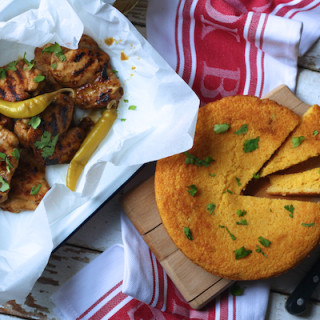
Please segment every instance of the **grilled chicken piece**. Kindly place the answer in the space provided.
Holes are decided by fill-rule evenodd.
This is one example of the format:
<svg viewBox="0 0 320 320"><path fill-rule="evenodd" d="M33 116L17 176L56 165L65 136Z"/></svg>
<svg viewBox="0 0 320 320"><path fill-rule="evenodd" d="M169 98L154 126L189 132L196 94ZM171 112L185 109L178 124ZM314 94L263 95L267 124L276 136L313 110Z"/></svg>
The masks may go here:
<svg viewBox="0 0 320 320"><path fill-rule="evenodd" d="M19 162L19 157L14 154L19 145L19 141L15 134L4 127L4 126L0 125L0 203L4 202L7 199L10 188L12 178L15 171L18 166Z"/></svg>
<svg viewBox="0 0 320 320"><path fill-rule="evenodd" d="M4 126L3 127L10 130L11 131L13 131L13 119L5 116L1 114L0 115L0 126Z"/></svg>
<svg viewBox="0 0 320 320"><path fill-rule="evenodd" d="M0 78L0 99L13 102L27 99L33 96L38 95L44 86L44 82L35 82L34 79L39 75L40 71L34 67L30 69L23 59L19 59L16 63L13 62L5 66L0 68L1 77Z"/></svg>
<svg viewBox="0 0 320 320"><path fill-rule="evenodd" d="M118 79L113 72L111 67L109 55L100 49L95 41L87 35L83 35L79 42L78 49L73 50L63 47L61 47L65 59L61 60L61 56L54 53L43 52L44 49L52 46L52 44L48 44L41 48L35 48L35 64L41 71L52 85L56 89L60 87L69 87L77 89L76 105L84 109L110 107L110 102L113 107L117 106L119 101L123 94L123 90Z"/></svg>
<svg viewBox="0 0 320 320"><path fill-rule="evenodd" d="M24 148L21 152L20 163L11 182L11 189L8 198L5 202L0 203L0 208L6 211L17 213L28 210L35 210L42 199L50 188L45 177L45 167L34 159L33 154Z"/></svg>
<svg viewBox="0 0 320 320"><path fill-rule="evenodd" d="M41 122L39 126L35 129L29 124L31 119L23 119L17 120L14 127L14 131L18 137L21 144L26 148L31 148L37 161L47 165L67 163L70 162L76 152L79 148L86 135L93 125L93 121L88 118L83 119L78 126L71 127L74 107L72 98L67 95L61 94L56 97L56 98L44 112L39 115Z"/></svg>

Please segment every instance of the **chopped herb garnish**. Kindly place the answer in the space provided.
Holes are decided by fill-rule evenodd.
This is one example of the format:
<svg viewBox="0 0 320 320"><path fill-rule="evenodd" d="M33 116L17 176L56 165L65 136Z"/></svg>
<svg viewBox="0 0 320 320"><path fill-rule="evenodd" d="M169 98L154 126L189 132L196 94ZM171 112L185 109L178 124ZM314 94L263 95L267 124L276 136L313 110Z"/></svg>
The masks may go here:
<svg viewBox="0 0 320 320"><path fill-rule="evenodd" d="M19 62L17 61L13 61L11 62L6 66L8 67L2 68L0 70L0 77L1 79L5 79L6 77L6 72L10 70L12 71L16 71L17 70L16 68L16 64Z"/></svg>
<svg viewBox="0 0 320 320"><path fill-rule="evenodd" d="M128 103L130 101L127 99L122 100L126 103Z"/></svg>
<svg viewBox="0 0 320 320"><path fill-rule="evenodd" d="M238 209L237 212L236 212L239 217L241 217L245 215L247 213L246 210L242 210Z"/></svg>
<svg viewBox="0 0 320 320"><path fill-rule="evenodd" d="M47 131L44 131L43 135L41 137L40 141L36 141L34 144L37 149L42 149L42 153L41 154L44 159L48 158L49 157L54 153L55 147L59 137L59 135L57 135L51 139L51 133Z"/></svg>
<svg viewBox="0 0 320 320"><path fill-rule="evenodd" d="M125 118L121 118L121 119L119 120L123 122L127 120Z"/></svg>
<svg viewBox="0 0 320 320"><path fill-rule="evenodd" d="M0 176L0 192L4 192L8 190L9 190L10 187L8 183Z"/></svg>
<svg viewBox="0 0 320 320"><path fill-rule="evenodd" d="M216 175L217 174L209 173L210 178L211 177L215 177ZM319 168L319 170L320 170L320 169Z"/></svg>
<svg viewBox="0 0 320 320"><path fill-rule="evenodd" d="M33 78L33 81L37 83L41 82L45 80L45 76L43 74L42 76L40 72L36 77Z"/></svg>
<svg viewBox="0 0 320 320"><path fill-rule="evenodd" d="M285 205L284 208L290 212L289 216L292 218L293 218L294 208L294 206L292 205Z"/></svg>
<svg viewBox="0 0 320 320"><path fill-rule="evenodd" d="M199 166L203 166L207 167L211 164L210 163L214 161L214 159L212 157L208 156L203 160L187 152L184 152L185 157L186 155L185 163L188 164L193 164Z"/></svg>
<svg viewBox="0 0 320 320"><path fill-rule="evenodd" d="M256 251L257 253L261 253L263 256L267 258L267 256L263 251L260 246L256 245L257 247Z"/></svg>
<svg viewBox="0 0 320 320"><path fill-rule="evenodd" d="M239 222L237 220L236 224L239 225L248 225L248 223L246 219L242 219L242 217Z"/></svg>
<svg viewBox="0 0 320 320"><path fill-rule="evenodd" d="M311 227L315 225L314 221L313 223L302 223L301 225L305 227Z"/></svg>
<svg viewBox="0 0 320 320"><path fill-rule="evenodd" d="M15 148L14 148L11 154L15 159L19 160L20 156L20 152L19 149Z"/></svg>
<svg viewBox="0 0 320 320"><path fill-rule="evenodd" d="M305 137L304 136L301 136L297 137L293 137L292 140L292 147L294 148L300 146L301 144L305 139Z"/></svg>
<svg viewBox="0 0 320 320"><path fill-rule="evenodd" d="M193 184L191 185L186 187L188 192L191 196L195 196L196 192L197 194L198 188Z"/></svg>
<svg viewBox="0 0 320 320"><path fill-rule="evenodd" d="M319 134L319 131L318 130L314 130L313 132L313 136L315 136Z"/></svg>
<svg viewBox="0 0 320 320"><path fill-rule="evenodd" d="M246 153L252 152L258 148L259 137L256 138L247 140L246 140L243 145L243 151Z"/></svg>
<svg viewBox="0 0 320 320"><path fill-rule="evenodd" d="M243 294L244 290L244 288L242 288L237 284L233 285L230 289L230 293L234 296L241 296Z"/></svg>
<svg viewBox="0 0 320 320"><path fill-rule="evenodd" d="M28 123L33 129L37 129L41 122L41 118L39 116L35 116L31 118L28 122Z"/></svg>
<svg viewBox="0 0 320 320"><path fill-rule="evenodd" d="M237 181L237 185L240 186L241 186L241 183L239 178L237 177L235 177L236 181Z"/></svg>
<svg viewBox="0 0 320 320"><path fill-rule="evenodd" d="M212 214L216 206L214 203L211 203L207 205L207 210L208 210L210 214Z"/></svg>
<svg viewBox="0 0 320 320"><path fill-rule="evenodd" d="M222 192L224 193L228 193L232 194L234 193L230 190L228 189Z"/></svg>
<svg viewBox="0 0 320 320"><path fill-rule="evenodd" d="M259 179L260 177L260 173L255 173L253 176L254 179Z"/></svg>
<svg viewBox="0 0 320 320"><path fill-rule="evenodd" d="M245 248L243 245L241 248L235 250L234 253L235 253L235 257L236 259L240 259L245 257L252 253L252 250L246 249Z"/></svg>
<svg viewBox="0 0 320 320"><path fill-rule="evenodd" d="M32 195L37 195L38 193L41 188L42 184L41 183L36 186L33 186L30 193Z"/></svg>
<svg viewBox="0 0 320 320"><path fill-rule="evenodd" d="M243 134L247 133L248 129L247 124L243 124L245 125L242 125L240 129L234 132L234 134L238 135L238 136L242 134L245 135Z"/></svg>
<svg viewBox="0 0 320 320"><path fill-rule="evenodd" d="M57 67L57 62L53 62L50 66L51 68L55 70Z"/></svg>
<svg viewBox="0 0 320 320"><path fill-rule="evenodd" d="M9 173L11 169L12 167L13 169L12 163L11 165L10 160L6 154L2 152L0 152L0 161L5 161L6 165L6 168Z"/></svg>
<svg viewBox="0 0 320 320"><path fill-rule="evenodd" d="M232 239L232 240L236 240L236 238L229 230L226 226L220 225L218 226L221 228L227 229L226 230Z"/></svg>
<svg viewBox="0 0 320 320"><path fill-rule="evenodd" d="M223 124L215 124L214 127L214 131L218 134L224 133L227 132L230 126L230 125L225 123Z"/></svg>
<svg viewBox="0 0 320 320"><path fill-rule="evenodd" d="M128 107L128 110L135 110L138 108L134 105L132 105Z"/></svg>
<svg viewBox="0 0 320 320"><path fill-rule="evenodd" d="M65 61L66 59L66 57L63 53L63 51L60 45L56 42L52 45L43 49L42 52L53 53L62 61Z"/></svg>
<svg viewBox="0 0 320 320"><path fill-rule="evenodd" d="M31 70L33 68L34 64L34 60L28 61L26 58L26 53L25 51L23 59L25 63L25 64L28 66L23 68L26 70Z"/></svg>
<svg viewBox="0 0 320 320"><path fill-rule="evenodd" d="M188 227L184 227L183 232L184 230L184 233L189 240L193 240L193 236L191 231Z"/></svg>
<svg viewBox="0 0 320 320"><path fill-rule="evenodd" d="M265 247L269 247L271 243L272 242L268 240L260 236L261 237L258 237L259 242Z"/></svg>
<svg viewBox="0 0 320 320"><path fill-rule="evenodd" d="M113 73L116 74L119 72L116 70L112 70Z"/></svg>

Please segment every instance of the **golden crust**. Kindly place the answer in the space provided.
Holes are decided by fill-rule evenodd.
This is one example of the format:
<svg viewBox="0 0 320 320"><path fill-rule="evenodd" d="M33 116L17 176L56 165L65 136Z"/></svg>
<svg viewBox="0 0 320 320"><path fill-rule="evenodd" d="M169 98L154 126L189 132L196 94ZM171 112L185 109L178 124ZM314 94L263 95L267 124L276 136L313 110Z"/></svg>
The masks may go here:
<svg viewBox="0 0 320 320"><path fill-rule="evenodd" d="M317 223L312 229L301 226L301 223L319 222L320 206L314 203L294 202L295 215L292 219L284 206L292 204L285 200L261 199L239 195L253 176L273 154L299 122L300 118L287 108L280 106L274 102L246 96L225 98L200 108L193 147L188 153L201 159L211 156L215 161L206 166L200 166L185 163L186 154L179 154L158 161L155 176L155 192L158 209L164 226L174 242L188 258L210 272L222 277L241 280L265 278L279 274L292 267L312 250L319 240L320 229ZM259 235L272 240L272 247L265 249L268 259L255 251ZM247 258L236 260L233 251L243 246L253 251ZM258 148L251 152L244 152L243 147L245 141L259 137ZM248 225L236 225L240 220L236 213L238 209L247 211ZM214 125L227 123L231 126L226 133L217 134L213 129ZM189 240L184 233L183 228L187 227L192 231L193 240ZM190 185L195 185L198 191L192 197L187 190ZM245 134L235 134L246 123L248 130ZM227 230L218 226L226 226L230 232L234 232L237 239L233 241ZM303 248L296 250L300 243Z"/></svg>
<svg viewBox="0 0 320 320"><path fill-rule="evenodd" d="M303 115L301 123L292 133L270 161L261 172L261 177L266 176L277 171L283 170L320 154L320 108L318 105L314 105L309 108L307 112ZM293 147L292 137L304 137L304 139L298 147ZM319 132L319 134L315 134L315 132Z"/></svg>
<svg viewBox="0 0 320 320"><path fill-rule="evenodd" d="M267 193L274 195L315 195L320 194L320 168L311 169L296 173L280 175L272 175L269 177L270 185L267 190Z"/></svg>

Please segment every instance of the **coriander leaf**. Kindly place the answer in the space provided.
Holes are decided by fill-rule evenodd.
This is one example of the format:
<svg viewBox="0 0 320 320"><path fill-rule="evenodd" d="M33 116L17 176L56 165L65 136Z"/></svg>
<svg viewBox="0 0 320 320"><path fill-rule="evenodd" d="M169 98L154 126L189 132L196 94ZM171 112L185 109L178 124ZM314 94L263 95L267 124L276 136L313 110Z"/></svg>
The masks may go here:
<svg viewBox="0 0 320 320"><path fill-rule="evenodd" d="M32 195L37 195L38 193L41 188L42 184L41 183L36 186L33 186L30 193Z"/></svg>
<svg viewBox="0 0 320 320"><path fill-rule="evenodd" d="M315 136L319 134L319 131L318 130L314 130L313 132L313 136Z"/></svg>
<svg viewBox="0 0 320 320"><path fill-rule="evenodd" d="M233 192L231 190L227 189L224 191L222 192L225 193L233 194Z"/></svg>
<svg viewBox="0 0 320 320"><path fill-rule="evenodd" d="M241 296L243 294L244 288L242 288L237 284L233 285L230 289L230 293L234 296Z"/></svg>
<svg viewBox="0 0 320 320"><path fill-rule="evenodd" d="M258 148L259 137L256 138L247 140L246 140L243 145L243 151L246 153L252 152Z"/></svg>
<svg viewBox="0 0 320 320"><path fill-rule="evenodd" d="M228 233L232 239L232 240L236 240L236 238L229 230L226 226L220 225L219 226L220 228L224 228Z"/></svg>
<svg viewBox="0 0 320 320"><path fill-rule="evenodd" d="M261 237L258 237L259 242L264 246L267 247L269 247L271 243L272 242L268 240L260 236Z"/></svg>
<svg viewBox="0 0 320 320"><path fill-rule="evenodd" d="M19 160L20 156L20 152L19 149L15 148L14 148L11 154L15 159Z"/></svg>
<svg viewBox="0 0 320 320"><path fill-rule="evenodd" d="M260 177L260 173L257 173L253 175L254 180L255 179L259 179Z"/></svg>
<svg viewBox="0 0 320 320"><path fill-rule="evenodd" d="M234 134L238 135L239 137L241 134L245 135L243 134L247 133L248 129L247 124L243 124L245 125L242 125L240 129L234 132Z"/></svg>
<svg viewBox="0 0 320 320"><path fill-rule="evenodd" d="M37 83L41 82L45 80L45 76L43 74L42 76L40 72L36 77L33 78L33 81Z"/></svg>
<svg viewBox="0 0 320 320"><path fill-rule="evenodd" d="M185 162L185 164L194 164L194 165L207 167L211 164L210 163L214 161L214 160L212 157L208 156L203 160L187 152L183 152L183 153L186 157Z"/></svg>
<svg viewBox="0 0 320 320"><path fill-rule="evenodd" d="M242 217L239 222L236 222L237 225L248 225L248 223L246 219L242 219Z"/></svg>
<svg viewBox="0 0 320 320"><path fill-rule="evenodd" d="M5 160L7 156L6 153L0 152L0 158L3 160Z"/></svg>
<svg viewBox="0 0 320 320"><path fill-rule="evenodd" d="M216 175L217 174L209 173L210 178L211 177L215 177ZM320 169L319 168L319 170L320 170Z"/></svg>
<svg viewBox="0 0 320 320"><path fill-rule="evenodd" d="M26 70L31 70L33 68L34 64L34 60L28 61L26 58L26 53L25 51L23 59L25 63L25 64L28 66L23 68Z"/></svg>
<svg viewBox="0 0 320 320"><path fill-rule="evenodd" d="M198 188L193 184L191 185L186 187L188 192L191 196L195 196L196 192L197 194Z"/></svg>
<svg viewBox="0 0 320 320"><path fill-rule="evenodd" d="M292 218L293 218L294 208L294 206L292 205L288 206L290 205L285 205L284 208L290 212L289 216Z"/></svg>
<svg viewBox="0 0 320 320"><path fill-rule="evenodd" d="M245 257L251 254L252 252L252 250L246 249L245 248L243 245L241 248L235 250L234 253L235 253L235 257L236 259L240 259Z"/></svg>
<svg viewBox="0 0 320 320"><path fill-rule="evenodd" d="M183 232L184 230L184 233L189 240L193 240L193 236L191 231L188 227L184 227Z"/></svg>
<svg viewBox="0 0 320 320"><path fill-rule="evenodd" d="M125 118L121 118L120 120L121 122L125 122L127 120Z"/></svg>
<svg viewBox="0 0 320 320"><path fill-rule="evenodd" d="M35 116L31 118L28 122L28 123L33 129L37 129L41 122L41 118L39 116Z"/></svg>
<svg viewBox="0 0 320 320"><path fill-rule="evenodd" d="M134 105L132 105L128 107L128 110L135 110L138 108Z"/></svg>
<svg viewBox="0 0 320 320"><path fill-rule="evenodd" d="M0 161L4 161L6 164L6 168L9 173L11 169L12 167L13 169L13 165L10 162L10 160L6 154L1 152L0 153Z"/></svg>
<svg viewBox="0 0 320 320"><path fill-rule="evenodd" d="M55 70L57 67L57 62L53 62L50 66L51 68Z"/></svg>
<svg viewBox="0 0 320 320"><path fill-rule="evenodd" d="M301 223L302 226L307 227L311 227L315 225L314 221L313 223Z"/></svg>
<svg viewBox="0 0 320 320"><path fill-rule="evenodd" d="M51 139L51 133L47 131L44 131L43 135L41 136L40 141L36 141L34 144L37 149L42 149L42 153L41 154L44 159L48 158L49 157L54 153L55 147L59 137L59 135L57 135Z"/></svg>
<svg viewBox="0 0 320 320"><path fill-rule="evenodd" d="M17 61L13 61L11 62L7 65L6 70L16 71L17 70L16 68L16 64L19 62Z"/></svg>
<svg viewBox="0 0 320 320"><path fill-rule="evenodd" d="M240 179L237 177L235 177L236 181L237 181L237 185L240 186L241 186Z"/></svg>
<svg viewBox="0 0 320 320"><path fill-rule="evenodd" d="M300 136L298 137L293 137L292 140L292 147L294 148L299 146L305 139L305 137L304 136Z"/></svg>
<svg viewBox="0 0 320 320"><path fill-rule="evenodd" d="M65 61L66 59L65 54L64 56L63 51L60 45L56 42L52 45L43 49L42 52L53 53L62 61Z"/></svg>
<svg viewBox="0 0 320 320"><path fill-rule="evenodd" d="M0 192L4 192L8 190L9 190L10 187L8 183L0 176Z"/></svg>
<svg viewBox="0 0 320 320"><path fill-rule="evenodd" d="M216 206L214 203L211 203L207 205L207 210L209 211L210 215L212 214Z"/></svg>
<svg viewBox="0 0 320 320"><path fill-rule="evenodd" d="M127 99L122 100L126 103L130 102L127 100L129 99Z"/></svg>
<svg viewBox="0 0 320 320"><path fill-rule="evenodd" d="M239 217L241 217L245 215L247 213L246 210L242 210L238 209L237 212L236 212Z"/></svg>
<svg viewBox="0 0 320 320"><path fill-rule="evenodd" d="M214 131L218 134L224 133L227 132L230 126L230 125L225 123L223 124L215 124L214 127Z"/></svg>
<svg viewBox="0 0 320 320"><path fill-rule="evenodd" d="M6 77L6 69L4 68L0 68L0 77L1 79L5 79Z"/></svg>
<svg viewBox="0 0 320 320"><path fill-rule="evenodd" d="M267 256L263 251L260 246L256 245L257 249L256 250L257 253L260 253L267 258Z"/></svg>

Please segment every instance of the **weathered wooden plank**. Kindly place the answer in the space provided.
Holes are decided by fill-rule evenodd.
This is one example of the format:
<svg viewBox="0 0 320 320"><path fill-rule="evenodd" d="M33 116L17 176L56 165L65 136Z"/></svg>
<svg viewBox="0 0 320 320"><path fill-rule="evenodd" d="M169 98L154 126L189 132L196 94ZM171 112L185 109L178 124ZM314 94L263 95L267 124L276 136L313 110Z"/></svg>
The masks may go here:
<svg viewBox="0 0 320 320"><path fill-rule="evenodd" d="M299 66L305 69L307 69L315 71L320 72L320 38L310 49L306 54L299 58Z"/></svg>

